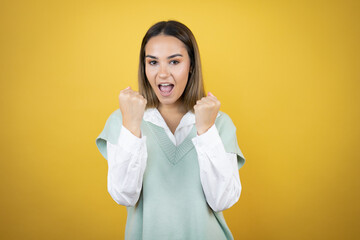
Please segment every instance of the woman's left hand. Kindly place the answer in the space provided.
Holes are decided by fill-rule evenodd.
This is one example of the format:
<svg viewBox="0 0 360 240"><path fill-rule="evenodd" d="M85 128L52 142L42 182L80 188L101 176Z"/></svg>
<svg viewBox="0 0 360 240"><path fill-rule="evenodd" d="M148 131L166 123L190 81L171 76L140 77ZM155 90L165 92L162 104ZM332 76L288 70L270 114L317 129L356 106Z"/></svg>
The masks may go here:
<svg viewBox="0 0 360 240"><path fill-rule="evenodd" d="M200 135L207 131L215 122L218 112L220 108L220 101L210 92L209 91L208 96L204 97L199 100L197 100L196 104L194 107L196 123L197 134Z"/></svg>

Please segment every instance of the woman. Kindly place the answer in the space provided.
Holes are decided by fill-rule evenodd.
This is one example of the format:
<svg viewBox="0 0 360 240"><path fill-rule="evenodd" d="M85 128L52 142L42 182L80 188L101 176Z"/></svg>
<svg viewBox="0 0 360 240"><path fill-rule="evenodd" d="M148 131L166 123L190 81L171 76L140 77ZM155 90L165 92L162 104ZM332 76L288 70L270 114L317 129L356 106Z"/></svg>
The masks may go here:
<svg viewBox="0 0 360 240"><path fill-rule="evenodd" d="M155 24L146 32L141 45L138 77L139 85L139 93L129 87L121 91L119 97L120 108L113 112L108 119L103 130L96 140L97 147L108 162L108 190L111 196L118 204L126 206L128 214L124 238L134 240L141 239L182 239L186 240L213 239L234 239L221 212L237 202L241 192L241 184L238 170L244 165L245 159L237 143L236 128L228 115L220 111L220 101L212 94L205 95L198 47L192 32L182 23L175 21L163 21Z"/></svg>

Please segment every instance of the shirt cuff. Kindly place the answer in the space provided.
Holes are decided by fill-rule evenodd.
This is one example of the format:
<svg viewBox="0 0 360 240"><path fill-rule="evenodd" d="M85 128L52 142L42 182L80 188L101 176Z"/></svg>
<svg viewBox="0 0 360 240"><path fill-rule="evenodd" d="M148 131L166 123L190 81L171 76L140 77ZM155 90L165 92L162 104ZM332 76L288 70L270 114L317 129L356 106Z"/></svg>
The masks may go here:
<svg viewBox="0 0 360 240"><path fill-rule="evenodd" d="M196 146L201 149L206 149L215 146L221 146L223 145L222 141L215 124L213 124L206 132L193 138L192 139L193 144Z"/></svg>
<svg viewBox="0 0 360 240"><path fill-rule="evenodd" d="M146 139L147 137L142 135L142 133L140 133L141 137L142 138L140 138L136 136L132 133L125 127L122 124L120 134L119 136L117 145L119 146L128 152L136 152L140 151L141 146L146 143Z"/></svg>

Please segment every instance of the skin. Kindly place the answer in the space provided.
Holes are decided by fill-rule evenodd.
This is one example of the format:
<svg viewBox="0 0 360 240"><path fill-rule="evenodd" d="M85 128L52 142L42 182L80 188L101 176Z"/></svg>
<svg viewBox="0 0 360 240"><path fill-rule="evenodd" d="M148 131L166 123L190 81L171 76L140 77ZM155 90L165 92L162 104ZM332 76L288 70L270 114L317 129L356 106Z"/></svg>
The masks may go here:
<svg viewBox="0 0 360 240"><path fill-rule="evenodd" d="M184 112L183 105L180 101L180 98L186 86L190 68L190 59L184 44L177 38L170 36L159 35L150 39L145 47L145 72L149 82L160 102L159 109L160 113L169 113ZM174 88L170 96L163 97L160 93L158 86L159 83L163 83L166 82L174 84Z"/></svg>
<svg viewBox="0 0 360 240"><path fill-rule="evenodd" d="M158 35L150 39L145 47L145 73L150 84L160 102L158 109L169 127L173 134L181 119L187 113L181 101L180 98L183 93L187 83L190 69L190 59L185 46L180 40L172 36ZM136 136L140 138L141 134L140 127L147 101L142 95L128 87L120 91L119 98L119 103L123 118L123 125ZM216 117L220 108L220 101L214 95L209 92L207 96L197 101L196 105L194 106L197 134L200 135L207 131L215 122ZM174 88L171 95L165 97L160 94L159 83L166 83L174 84Z"/></svg>

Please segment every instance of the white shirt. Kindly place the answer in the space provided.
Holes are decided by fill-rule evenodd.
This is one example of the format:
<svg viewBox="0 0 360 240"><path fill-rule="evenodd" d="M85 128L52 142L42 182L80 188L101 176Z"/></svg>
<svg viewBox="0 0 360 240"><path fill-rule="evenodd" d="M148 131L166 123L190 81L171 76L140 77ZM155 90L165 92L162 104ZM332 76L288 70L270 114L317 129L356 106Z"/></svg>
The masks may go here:
<svg viewBox="0 0 360 240"><path fill-rule="evenodd" d="M192 140L198 155L201 183L207 202L212 209L217 212L222 211L229 208L236 203L239 199L242 190L237 162L237 155L234 153L227 153L222 142L215 124L205 132L200 135L196 135ZM126 206L134 206L138 200L141 192L143 176L146 168L147 158L146 136L141 135L141 139L134 135L125 127L121 126L118 142L116 145L107 142L108 170L108 191L116 203ZM184 115L176 129L173 135L157 108L150 108L145 110L143 119L164 128L165 131L169 138L175 145L179 145L187 136L195 123L195 114L190 111ZM216 116L219 117L220 113Z"/></svg>

